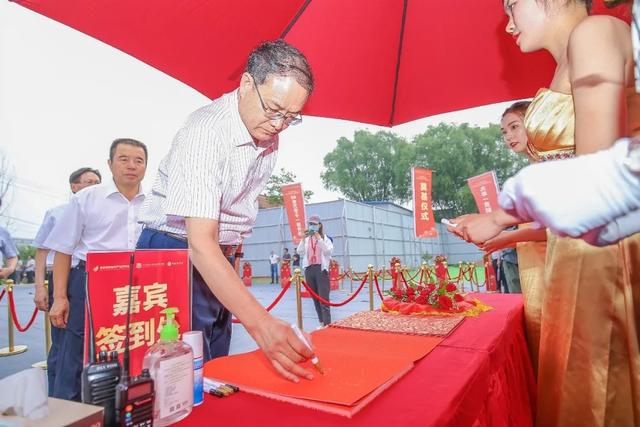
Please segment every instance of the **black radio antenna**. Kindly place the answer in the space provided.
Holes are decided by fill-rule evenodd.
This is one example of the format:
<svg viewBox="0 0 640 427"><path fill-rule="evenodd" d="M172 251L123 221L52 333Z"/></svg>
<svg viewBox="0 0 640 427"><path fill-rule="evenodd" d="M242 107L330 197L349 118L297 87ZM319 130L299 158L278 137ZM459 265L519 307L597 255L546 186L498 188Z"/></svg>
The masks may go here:
<svg viewBox="0 0 640 427"><path fill-rule="evenodd" d="M125 346L123 362L122 373L122 379L126 382L128 382L130 365L129 335L131 311L131 298L133 282L134 262L135 254L135 250L130 254L129 271L129 284L128 293L127 312L127 316L125 334Z"/></svg>
<svg viewBox="0 0 640 427"><path fill-rule="evenodd" d="M95 352L95 344L94 327L91 308L90 301L88 281L88 274L85 270L85 287L86 301L85 299L88 320L89 344L89 348L88 355L89 363L92 363L96 361Z"/></svg>

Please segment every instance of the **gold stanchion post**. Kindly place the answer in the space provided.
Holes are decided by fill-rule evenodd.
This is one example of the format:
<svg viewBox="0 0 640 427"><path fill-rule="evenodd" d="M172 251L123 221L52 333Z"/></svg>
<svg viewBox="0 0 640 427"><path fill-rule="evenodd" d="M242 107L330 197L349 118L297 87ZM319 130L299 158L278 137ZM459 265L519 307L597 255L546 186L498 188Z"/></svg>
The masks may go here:
<svg viewBox="0 0 640 427"><path fill-rule="evenodd" d="M301 295L301 271L298 267L294 271L294 277L296 293L296 297L297 319L297 325L300 330L303 330L302 308Z"/></svg>
<svg viewBox="0 0 640 427"><path fill-rule="evenodd" d="M350 266L349 270L350 284L350 294L353 294L353 272Z"/></svg>
<svg viewBox="0 0 640 427"><path fill-rule="evenodd" d="M45 342L45 360L34 363L32 367L36 368L40 368L46 370L47 368L47 362L46 357L47 357L51 347L51 326L49 316L49 312L45 310L44 315ZM44 283L45 293L46 291L48 295L48 284L49 286L48 280L45 280Z"/></svg>
<svg viewBox="0 0 640 427"><path fill-rule="evenodd" d="M26 352L28 348L26 345L14 345L14 325L10 305L10 299L12 295L14 283L13 280L7 280L5 283L5 287L7 295L7 304L8 326L8 337L9 345L8 347L0 348L0 357L10 356Z"/></svg>
<svg viewBox="0 0 640 427"><path fill-rule="evenodd" d="M392 285L393 289L398 289L399 287L401 270L400 269L400 263L398 262L396 262L393 267L395 271L395 279L392 279L393 283Z"/></svg>
<svg viewBox="0 0 640 427"><path fill-rule="evenodd" d="M382 280L381 287L381 291L384 292L385 290L385 282L386 270L384 264L381 269L382 273L381 276Z"/></svg>
<svg viewBox="0 0 640 427"><path fill-rule="evenodd" d="M373 288L374 282L374 268L372 264L368 264L368 270L369 292L369 299L370 311L374 311L374 292Z"/></svg>

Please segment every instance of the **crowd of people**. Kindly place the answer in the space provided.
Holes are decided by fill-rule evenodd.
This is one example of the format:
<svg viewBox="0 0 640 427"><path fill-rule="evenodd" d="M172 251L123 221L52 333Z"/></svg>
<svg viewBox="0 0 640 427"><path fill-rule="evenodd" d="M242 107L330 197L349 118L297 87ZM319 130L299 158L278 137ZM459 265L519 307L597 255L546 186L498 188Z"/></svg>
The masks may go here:
<svg viewBox="0 0 640 427"><path fill-rule="evenodd" d="M640 233L640 139L624 139L640 132L640 95L635 91L634 59L640 44L632 40L630 26L614 17L590 15L591 0L503 0L508 32L523 53L546 49L558 64L548 87L540 89L531 102L516 103L504 112L501 122L505 143L515 152L527 155L532 163L505 184L500 197L501 209L490 214L470 214L453 219L449 230L491 254L503 251L499 258L507 291L524 293L527 341L537 377L537 426L631 426L640 424ZM238 88L191 114L176 135L170 150L161 162L152 188L145 195L140 184L146 172L148 154L146 144L131 138L116 139L110 146L107 163L112 176L103 180L97 169L84 168L72 173L69 181L73 195L67 204L49 210L36 239L37 253L32 263L38 309L50 311L53 343L48 358L50 396L79 400L84 332L85 268L86 252L136 249L189 248L193 266L191 327L204 333L204 361L229 353L232 313L239 319L276 371L289 380L312 379L314 374L299 364L313 355L288 324L268 313L241 282L233 266L257 216L256 202L275 166L279 132L302 121L300 113L315 87L312 71L303 53L280 39L260 45L250 54ZM290 260L304 269L306 283L322 297L329 299L328 266L333 246L318 216L310 216L306 233ZM17 271L17 252L6 231L0 228L0 248L6 261L0 279ZM322 325L331 323L330 308L314 299L317 316ZM272 282L277 282L280 257L273 251L270 258ZM43 288L46 274L51 278L48 292Z"/></svg>

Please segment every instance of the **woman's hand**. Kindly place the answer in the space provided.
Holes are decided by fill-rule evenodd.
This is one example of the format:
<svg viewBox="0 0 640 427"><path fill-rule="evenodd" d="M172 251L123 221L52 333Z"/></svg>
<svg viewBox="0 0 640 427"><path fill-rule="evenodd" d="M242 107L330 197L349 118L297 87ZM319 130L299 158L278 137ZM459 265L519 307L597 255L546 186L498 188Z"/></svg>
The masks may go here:
<svg viewBox="0 0 640 427"><path fill-rule="evenodd" d="M473 214L463 215L454 219L450 220L456 227L449 226L447 229L466 241L479 245L496 236L503 230L504 226L500 225L496 222L493 213L489 214Z"/></svg>
<svg viewBox="0 0 640 427"><path fill-rule="evenodd" d="M495 237L488 240L477 246L482 250L487 253L491 253L508 247L514 247L515 243L512 238L514 233L511 231L503 231Z"/></svg>

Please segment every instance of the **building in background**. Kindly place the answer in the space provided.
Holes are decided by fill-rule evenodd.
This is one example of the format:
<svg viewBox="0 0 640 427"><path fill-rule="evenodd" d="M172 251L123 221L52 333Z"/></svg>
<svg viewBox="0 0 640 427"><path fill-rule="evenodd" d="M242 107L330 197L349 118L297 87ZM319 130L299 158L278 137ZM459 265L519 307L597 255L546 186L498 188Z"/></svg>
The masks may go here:
<svg viewBox="0 0 640 427"><path fill-rule="evenodd" d="M415 239L412 211L392 203L386 202L363 203L347 200L338 200L306 205L306 216L317 214L322 220L324 230L333 240L334 245L333 258L337 260L342 269L351 267L356 272L366 271L368 264L372 264L377 268L387 266L391 257L398 256L405 265L417 266L422 262L424 253L432 257L439 255L446 255L450 263L465 261L475 262L481 260L483 254L474 245L466 243L447 232L444 226L437 224L439 237L431 239ZM269 256L272 250L280 254L285 246L292 254L294 248L284 207L260 209L252 236L245 240L243 247L244 253L243 261L251 262L254 276L266 276L270 275Z"/></svg>

